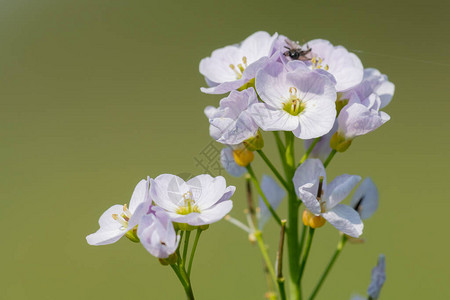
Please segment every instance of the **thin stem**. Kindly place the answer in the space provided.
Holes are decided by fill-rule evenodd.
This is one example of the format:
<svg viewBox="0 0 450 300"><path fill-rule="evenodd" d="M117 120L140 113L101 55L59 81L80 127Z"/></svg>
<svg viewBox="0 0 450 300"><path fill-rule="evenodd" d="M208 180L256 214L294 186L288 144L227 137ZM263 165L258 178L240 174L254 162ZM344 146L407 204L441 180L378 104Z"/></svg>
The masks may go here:
<svg viewBox="0 0 450 300"><path fill-rule="evenodd" d="M285 230L286 220L282 220L282 224L281 228L279 246L277 254L277 258L275 267L276 269L277 277L277 281L280 294L281 300L286 300L285 283L285 279L282 272L283 254L284 242Z"/></svg>
<svg viewBox="0 0 450 300"><path fill-rule="evenodd" d="M262 150L257 150L257 152L268 166L269 167L280 182L285 188L285 189L289 189L289 188L286 182L279 172L277 171L275 167L264 153Z"/></svg>
<svg viewBox="0 0 450 300"><path fill-rule="evenodd" d="M262 191L258 181L255 175L253 170L249 164L246 168L258 192L262 198L267 207L279 225L281 225L281 220L275 211L270 204L266 197Z"/></svg>
<svg viewBox="0 0 450 300"><path fill-rule="evenodd" d="M277 284L277 278L268 253L265 244L263 240L261 231L257 230L256 230L254 234L254 235L256 239L267 268L268 269L274 283L275 284Z"/></svg>
<svg viewBox="0 0 450 300"><path fill-rule="evenodd" d="M184 289L188 300L195 300L190 282L189 278L180 267L174 264L172 264L170 265L176 274Z"/></svg>
<svg viewBox="0 0 450 300"><path fill-rule="evenodd" d="M190 231L186 231L185 237L184 244L183 254L182 267L184 267L186 263L186 260L188 248L190 235Z"/></svg>
<svg viewBox="0 0 450 300"><path fill-rule="evenodd" d="M200 229L197 229L195 238L194 242L193 247L190 254L190 258L188 266L187 275L190 277L191 270L194 257L197 246L201 232L203 231L199 228Z"/></svg>
<svg viewBox="0 0 450 300"><path fill-rule="evenodd" d="M252 232L251 231L249 227L244 224L240 221L234 218L229 215L226 215L224 219L237 227L248 233Z"/></svg>
<svg viewBox="0 0 450 300"><path fill-rule="evenodd" d="M246 181L246 189L247 203L248 211L250 215L252 222L252 223L254 226L257 222L256 212L254 207L253 200L253 196L251 184L251 176L248 174L247 173L245 177Z"/></svg>
<svg viewBox="0 0 450 300"><path fill-rule="evenodd" d="M300 166L306 159L307 159L314 148L316 144L317 144L321 137L317 137L319 138L316 138L310 146L302 157L299 163Z"/></svg>
<svg viewBox="0 0 450 300"><path fill-rule="evenodd" d="M299 245L299 258L300 260L303 249L306 235L307 235L307 225L306 227L303 223L302 226L303 224L302 228L302 232Z"/></svg>
<svg viewBox="0 0 450 300"><path fill-rule="evenodd" d="M337 152L336 150L332 150L332 151L329 155L325 162L324 163L324 167L326 168L330 162L332 160L334 156Z"/></svg>
<svg viewBox="0 0 450 300"><path fill-rule="evenodd" d="M347 240L347 236L343 235L339 242L335 251L326 268L320 278L310 297L309 296L309 300L313 300L319 291L326 278L328 274L332 268L335 262L342 251L345 244Z"/></svg>
<svg viewBox="0 0 450 300"><path fill-rule="evenodd" d="M305 250L300 267L300 272L299 276L298 281L300 284L308 258L312 244L315 229L310 227L309 230L308 238L306 243Z"/></svg>
<svg viewBox="0 0 450 300"><path fill-rule="evenodd" d="M286 150L284 145L279 135L279 132L275 131L274 130L274 135L276 140L277 146L282 164L284 169L285 173L288 172L286 162L285 154Z"/></svg>

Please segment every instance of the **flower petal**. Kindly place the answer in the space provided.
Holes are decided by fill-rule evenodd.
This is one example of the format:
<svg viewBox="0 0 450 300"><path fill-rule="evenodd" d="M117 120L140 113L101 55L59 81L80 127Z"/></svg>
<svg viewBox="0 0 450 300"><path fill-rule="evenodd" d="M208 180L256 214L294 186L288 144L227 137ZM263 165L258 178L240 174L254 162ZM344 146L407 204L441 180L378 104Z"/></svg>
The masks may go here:
<svg viewBox="0 0 450 300"><path fill-rule="evenodd" d="M362 220L369 219L367 218L371 217L378 207L378 203L379 197L378 190L373 182L370 178L366 178L358 187L353 196L350 205L352 207L360 214Z"/></svg>
<svg viewBox="0 0 450 300"><path fill-rule="evenodd" d="M219 201L225 192L226 186L226 182L223 176L218 176L214 178L207 174L203 174L195 177L189 180L186 184L189 186L196 204L201 211L205 210L212 206L218 201Z"/></svg>
<svg viewBox="0 0 450 300"><path fill-rule="evenodd" d="M157 177L153 180L151 180L150 193L151 199L159 206L166 210L175 212L177 209L179 204L182 204L183 200L183 195L190 191L188 186L183 179L175 175L167 174L162 174Z"/></svg>
<svg viewBox="0 0 450 300"><path fill-rule="evenodd" d="M257 103L250 107L249 111L253 119L256 123L262 129L266 131L276 131L280 130L285 131L291 131L297 128L299 124L299 118L295 116L289 114L283 110L274 109L264 103Z"/></svg>
<svg viewBox="0 0 450 300"><path fill-rule="evenodd" d="M246 171L246 168L238 165L236 163L233 156L233 151L231 148L227 147L221 150L221 156L220 160L222 165L229 174L235 177L239 177L243 175Z"/></svg>
<svg viewBox="0 0 450 300"><path fill-rule="evenodd" d="M353 189L359 182L361 180L361 176L344 174L335 178L328 186L325 192L324 197L326 204L327 210L331 209L338 204L348 196Z"/></svg>
<svg viewBox="0 0 450 300"><path fill-rule="evenodd" d="M149 176L146 180L144 179L139 182L136 186L132 195L131 199L129 203L129 209L131 213L135 213L134 212L138 205L147 201L149 201L149 187L150 179Z"/></svg>
<svg viewBox="0 0 450 300"><path fill-rule="evenodd" d="M364 227L359 215L355 210L348 206L343 204L339 204L332 209L322 214L323 217L332 225L340 231L350 236L355 238L359 237L362 233Z"/></svg>
<svg viewBox="0 0 450 300"><path fill-rule="evenodd" d="M307 191L317 197L318 188L319 184L319 179L322 175L323 181L322 189L326 191L326 173L324 167L322 163L319 159L308 159L300 165L297 169L293 178L293 183L297 192L301 186L304 191ZM306 184L310 184L310 186L305 186Z"/></svg>

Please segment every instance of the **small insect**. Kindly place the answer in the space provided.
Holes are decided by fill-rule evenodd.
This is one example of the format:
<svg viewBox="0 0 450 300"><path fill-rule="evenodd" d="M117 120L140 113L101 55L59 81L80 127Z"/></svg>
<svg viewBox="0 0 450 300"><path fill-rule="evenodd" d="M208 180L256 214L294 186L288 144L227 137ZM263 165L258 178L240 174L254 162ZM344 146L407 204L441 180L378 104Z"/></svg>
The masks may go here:
<svg viewBox="0 0 450 300"><path fill-rule="evenodd" d="M286 50L287 48L288 50L284 52L284 56L289 56L292 60L308 61L312 59L313 58L308 55L310 53L312 49L307 45L307 49L303 50L301 46L299 44L288 39L285 39L285 41L288 46L285 46Z"/></svg>

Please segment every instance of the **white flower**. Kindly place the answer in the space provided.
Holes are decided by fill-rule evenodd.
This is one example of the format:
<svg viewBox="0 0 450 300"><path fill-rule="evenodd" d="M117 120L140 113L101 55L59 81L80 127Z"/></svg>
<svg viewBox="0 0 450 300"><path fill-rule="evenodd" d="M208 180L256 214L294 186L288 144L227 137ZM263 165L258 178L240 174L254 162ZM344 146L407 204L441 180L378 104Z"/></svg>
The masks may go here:
<svg viewBox="0 0 450 300"><path fill-rule="evenodd" d="M307 159L296 171L293 180L297 192L299 197L311 214L322 217L337 229L346 234L353 237L358 237L362 234L363 224L358 213L351 207L339 203L346 198L355 186L357 185L361 178L360 176L345 174L335 178L327 187L326 173L322 163L319 159ZM322 195L318 195L320 179L321 176L323 178L322 189Z"/></svg>
<svg viewBox="0 0 450 300"><path fill-rule="evenodd" d="M263 193L266 197L269 203L275 211L285 196L287 195L284 189L280 187L277 183L273 178L269 176L264 174L261 181L261 189ZM260 231L272 216L268 208L263 200L261 196L259 196L259 204L260 212L258 225Z"/></svg>
<svg viewBox="0 0 450 300"><path fill-rule="evenodd" d="M169 174L163 174L151 181L150 195L154 202L160 207L166 210L173 222L184 223L194 226L198 226L210 224L219 221L231 210L233 205L230 199L235 190L235 186L227 186L224 178L220 176L214 178L206 174L197 176L186 182L181 178L177 176Z"/></svg>
<svg viewBox="0 0 450 300"><path fill-rule="evenodd" d="M359 58L355 54L348 52L343 46L334 46L328 41L320 39L316 39L306 43L306 45L312 49L312 54L313 58L309 65L314 69L322 69L332 74L336 80L336 89L338 92L347 90L359 84L363 78L363 67Z"/></svg>
<svg viewBox="0 0 450 300"><path fill-rule="evenodd" d="M371 282L368 288L368 294L371 299L375 300L379 298L379 294L382 287L386 279L385 268L385 257L382 253L379 257L377 265L372 269L371 276Z"/></svg>
<svg viewBox="0 0 450 300"><path fill-rule="evenodd" d="M209 119L210 125L210 135L218 142L229 145L235 145L241 143L257 135L258 127L247 110L252 104L259 103L254 88L250 88L240 92L236 91L232 91L229 96L221 100L219 108L215 108L210 106L205 109L205 113Z"/></svg>
<svg viewBox="0 0 450 300"><path fill-rule="evenodd" d="M371 217L378 207L378 203L379 197L378 190L373 182L370 178L366 178L358 187L352 197L350 205L352 207L359 213L362 220L367 219Z"/></svg>
<svg viewBox="0 0 450 300"><path fill-rule="evenodd" d="M154 206L152 206L147 214L143 216L137 230L137 235L139 238L141 243L148 252L154 256L162 259L167 258L177 250L180 239L180 236L176 234L172 221L167 213L161 208Z"/></svg>
<svg viewBox="0 0 450 300"><path fill-rule="evenodd" d="M199 68L200 73L204 76L206 81L210 88L201 88L202 92L212 94L223 94L239 88L255 77L256 72L267 63L272 52L273 42L277 38L277 34L271 36L266 32L259 31L249 36L239 45L233 45L218 49L212 52L211 56L201 60Z"/></svg>
<svg viewBox="0 0 450 300"><path fill-rule="evenodd" d="M335 103L336 97L336 91L334 87L334 83L326 76L318 72L309 70L304 64L297 64L294 70L284 68L283 64L274 62L268 65L265 69L261 70L257 73L255 83L257 93L265 103L253 104L249 109L252 116L258 126L267 131L292 131L294 135L302 139L309 139L321 136L329 132L333 125L336 115Z"/></svg>
<svg viewBox="0 0 450 300"><path fill-rule="evenodd" d="M150 179L148 176L147 180L141 180L136 186L129 203L129 208L126 204L122 205L115 205L111 207L103 213L99 220L100 229L96 232L87 236L87 242L91 245L104 245L114 243L120 239L125 233L132 240L137 241L135 233L137 229L136 228L142 217L147 211L151 203L149 196L149 183Z"/></svg>

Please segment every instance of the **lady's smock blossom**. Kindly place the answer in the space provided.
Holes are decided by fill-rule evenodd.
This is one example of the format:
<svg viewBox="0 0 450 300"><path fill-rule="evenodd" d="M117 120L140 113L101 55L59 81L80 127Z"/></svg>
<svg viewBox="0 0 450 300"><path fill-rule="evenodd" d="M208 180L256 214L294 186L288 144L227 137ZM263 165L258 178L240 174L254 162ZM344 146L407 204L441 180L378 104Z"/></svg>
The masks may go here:
<svg viewBox="0 0 450 300"><path fill-rule="evenodd" d="M229 145L235 145L243 142L257 135L258 127L252 118L248 110L250 106L258 102L257 96L253 87L240 92L236 91L232 91L229 96L221 100L219 108L208 106L205 110L205 115L209 118L210 126L210 135L218 142Z"/></svg>
<svg viewBox="0 0 450 300"><path fill-rule="evenodd" d="M150 206L148 213L143 216L137 230L137 235L139 238L141 243L148 252L154 256L163 259L167 258L176 251L180 240L180 236L176 234L172 221L167 213L162 208L154 206Z"/></svg>
<svg viewBox="0 0 450 300"><path fill-rule="evenodd" d="M267 63L271 54L274 40L277 38L277 33L272 36L266 32L260 31L249 36L239 45L233 45L218 49L212 52L211 56L201 60L199 68L200 73L204 76L209 88L201 88L202 92L210 94L223 94L238 89L255 77L257 71Z"/></svg>
<svg viewBox="0 0 450 300"><path fill-rule="evenodd" d="M99 220L100 229L96 232L87 236L87 242L91 245L104 245L114 243L120 239L123 235L127 235L130 239L137 242L136 233L136 227L147 210L151 203L149 196L149 187L150 177L146 180L142 180L137 184L133 193L128 208L126 204L122 205L115 205L111 207L103 213Z"/></svg>
<svg viewBox="0 0 450 300"><path fill-rule="evenodd" d="M314 220L318 226L310 226L313 227L319 227L323 225L320 221L320 217L322 217L341 232L353 237L358 237L362 234L363 224L359 215L353 208L339 203L347 197L352 190L360 181L361 177L354 175L349 175L345 174L335 178L327 187L326 175L325 170L321 161L317 159L307 159L296 171L293 180L293 182L300 200L304 203L307 209L304 214L304 220L319 217L319 220ZM320 178L322 178L322 184L321 188L319 187L321 182Z"/></svg>
<svg viewBox="0 0 450 300"><path fill-rule="evenodd" d="M214 178L206 174L197 176L186 182L181 178L177 176L169 174L163 174L151 181L150 195L153 201L160 207L166 210L173 222L187 224L193 226L198 226L210 224L219 221L231 210L233 205L230 199L235 190L234 186L227 186L224 178L220 176Z"/></svg>
<svg viewBox="0 0 450 300"><path fill-rule="evenodd" d="M258 126L265 131L292 131L294 135L302 139L309 139L321 136L329 132L333 125L336 115L335 105L336 93L333 82L326 76L314 71L309 70L304 64L298 64L296 69L289 71L280 63L275 62L270 64L264 69L259 71L256 77L256 90L264 103L253 104L249 109L252 116Z"/></svg>

